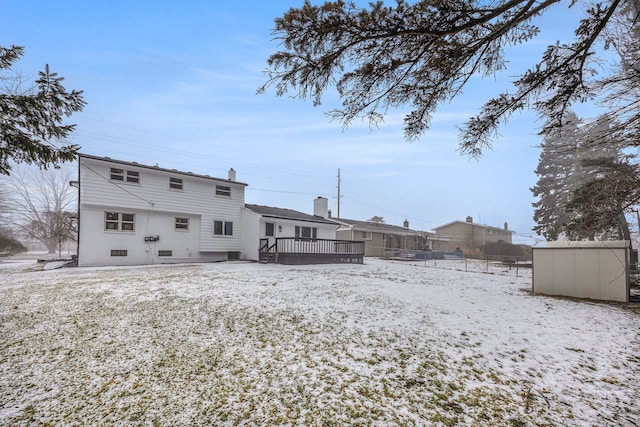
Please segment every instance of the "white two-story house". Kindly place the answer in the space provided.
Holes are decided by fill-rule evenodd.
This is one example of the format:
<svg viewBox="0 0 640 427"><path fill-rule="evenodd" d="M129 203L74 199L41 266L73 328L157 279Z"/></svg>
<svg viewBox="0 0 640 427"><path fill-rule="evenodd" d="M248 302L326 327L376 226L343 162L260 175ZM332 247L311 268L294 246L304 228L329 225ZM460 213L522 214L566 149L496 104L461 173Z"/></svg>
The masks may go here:
<svg viewBox="0 0 640 427"><path fill-rule="evenodd" d="M78 266L125 265L188 262L204 262L239 258L243 247L243 214L246 184L237 182L232 168L227 179L213 177L90 155L83 154L79 155Z"/></svg>

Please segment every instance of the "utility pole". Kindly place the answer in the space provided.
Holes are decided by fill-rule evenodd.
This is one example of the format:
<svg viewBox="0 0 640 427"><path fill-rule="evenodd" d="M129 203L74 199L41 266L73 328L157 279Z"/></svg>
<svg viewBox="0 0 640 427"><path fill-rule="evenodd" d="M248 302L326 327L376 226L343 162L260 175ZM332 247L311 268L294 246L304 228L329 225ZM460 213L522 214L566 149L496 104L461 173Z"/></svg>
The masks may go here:
<svg viewBox="0 0 640 427"><path fill-rule="evenodd" d="M341 200L340 202L341 193L341 189L340 187L341 183L340 172L340 168L338 168L338 174L337 176L338 180L338 184L337 188L338 192L337 201L337 218L340 218L340 206Z"/></svg>

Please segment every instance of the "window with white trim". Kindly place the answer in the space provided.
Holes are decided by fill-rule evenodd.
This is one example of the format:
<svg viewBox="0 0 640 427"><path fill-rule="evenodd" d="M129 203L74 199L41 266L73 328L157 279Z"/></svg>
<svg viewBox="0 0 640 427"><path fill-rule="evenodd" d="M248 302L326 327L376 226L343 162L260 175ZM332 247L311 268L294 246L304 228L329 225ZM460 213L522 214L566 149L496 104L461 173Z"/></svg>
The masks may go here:
<svg viewBox="0 0 640 427"><path fill-rule="evenodd" d="M139 172L137 171L128 170L120 168L110 168L110 178L112 181L116 181L132 183L139 183L140 179Z"/></svg>
<svg viewBox="0 0 640 427"><path fill-rule="evenodd" d="M275 234L275 224L273 223L265 223L265 236L274 236Z"/></svg>
<svg viewBox="0 0 640 427"><path fill-rule="evenodd" d="M295 226L295 227L295 238L317 239L317 227Z"/></svg>
<svg viewBox="0 0 640 427"><path fill-rule="evenodd" d="M170 189L179 190L183 190L183 182L182 178L178 178L170 177L169 180L169 187Z"/></svg>
<svg viewBox="0 0 640 427"><path fill-rule="evenodd" d="M112 212L105 212L105 230L110 231L121 231L132 232L135 228L135 214L128 213Z"/></svg>
<svg viewBox="0 0 640 427"><path fill-rule="evenodd" d="M214 220L214 235L227 236L232 236L233 234L233 222L229 221Z"/></svg>
<svg viewBox="0 0 640 427"><path fill-rule="evenodd" d="M189 218L183 217L175 217L175 230L181 230L185 231L189 229Z"/></svg>
<svg viewBox="0 0 640 427"><path fill-rule="evenodd" d="M362 239L365 240L371 240L372 238L372 232L368 231L362 231Z"/></svg>
<svg viewBox="0 0 640 427"><path fill-rule="evenodd" d="M230 186L216 185L216 195L224 196L229 197L231 196L231 190Z"/></svg>

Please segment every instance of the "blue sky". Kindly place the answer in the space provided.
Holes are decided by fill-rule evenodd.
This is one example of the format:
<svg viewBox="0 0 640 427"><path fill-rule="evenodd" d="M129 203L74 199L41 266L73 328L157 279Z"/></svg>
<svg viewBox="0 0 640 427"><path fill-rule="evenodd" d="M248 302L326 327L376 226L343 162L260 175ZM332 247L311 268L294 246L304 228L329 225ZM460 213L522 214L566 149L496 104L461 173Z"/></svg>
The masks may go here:
<svg viewBox="0 0 640 427"><path fill-rule="evenodd" d="M32 81L45 64L64 78L66 88L83 90L87 106L69 120L78 127L70 141L81 146L84 153L222 177L233 167L239 181L247 183L246 202L289 208L311 213L315 196L327 196L334 216L338 213L338 168L341 175L340 217L363 220L379 215L388 223L399 225L407 218L414 229L427 230L470 215L477 222L501 227L506 220L517 233L515 241L533 244L529 236L534 225L531 188L535 183L540 139L536 134L540 124L533 113L517 114L501 131L501 136L478 162L457 153L457 127L477 111L487 97L509 86L512 78L535 62L547 45L570 35L580 10L568 11L566 1L554 7L553 14L544 18L541 35L533 42L512 51L509 71L495 78L473 80L462 97L440 108L429 130L420 140L410 143L404 139L402 129L403 111L391 111L380 128L370 130L367 123L356 122L346 130L326 117L324 112L339 105L334 92L327 93L321 106L288 97L276 97L273 90L258 96L255 91L265 80L266 58L279 47L272 39L273 20L291 7L301 6L302 0L226 2L200 1L46 1L0 0L0 45L23 45L27 52L14 68Z"/></svg>

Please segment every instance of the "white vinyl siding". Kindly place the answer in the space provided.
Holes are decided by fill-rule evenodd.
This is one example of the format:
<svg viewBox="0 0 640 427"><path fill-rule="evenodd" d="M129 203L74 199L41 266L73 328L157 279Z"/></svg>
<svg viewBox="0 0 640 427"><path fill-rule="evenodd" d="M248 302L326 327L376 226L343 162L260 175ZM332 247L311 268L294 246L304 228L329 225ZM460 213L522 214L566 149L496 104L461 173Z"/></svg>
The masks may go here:
<svg viewBox="0 0 640 427"><path fill-rule="evenodd" d="M244 207L244 184L217 180L213 178L185 175L176 176L175 171L156 170L152 167L140 170L141 181L139 185L130 185L125 187L109 179L110 168L127 169L128 165L116 165L105 160L81 157L80 172L80 183L81 210L92 209L113 212L136 213L136 223L143 224L142 214L150 213L151 217L167 217L167 222L165 226L156 230L148 230L149 235L160 235L163 243L164 233L170 231L176 235L190 235L197 240L197 244L190 243L187 247L192 254L200 252L214 253L218 252L241 251L243 234L242 211ZM213 232L214 220L233 222L233 235L222 239ZM175 218L189 218L189 233L176 233ZM183 182L183 191L169 189L169 177L179 177ZM230 196L221 196L216 194L216 185L229 188ZM198 227L192 227L194 218L198 218ZM174 256L184 256L181 251L178 255L174 246ZM135 226L137 231L141 231L142 226ZM89 236L84 243L88 244Z"/></svg>

